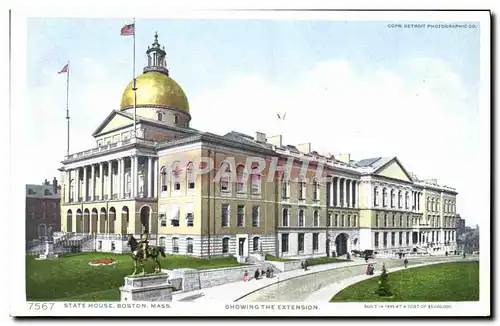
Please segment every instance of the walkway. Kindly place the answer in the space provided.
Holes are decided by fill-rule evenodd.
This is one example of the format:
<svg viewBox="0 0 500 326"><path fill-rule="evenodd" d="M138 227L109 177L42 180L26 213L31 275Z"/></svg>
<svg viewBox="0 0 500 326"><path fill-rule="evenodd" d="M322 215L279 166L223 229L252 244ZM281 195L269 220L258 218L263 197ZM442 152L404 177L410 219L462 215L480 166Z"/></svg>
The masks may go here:
<svg viewBox="0 0 500 326"><path fill-rule="evenodd" d="M339 280L347 279L354 276L361 275L365 272L365 263L363 259L355 259L353 262L337 263L311 266L307 272L300 269L276 274L275 278L235 282L185 293L174 294L173 301L193 302L220 301L230 302L239 301L251 302L294 301L303 301L307 298L314 292ZM409 264L420 264L431 261L437 261L450 260L450 258L439 256L409 258ZM393 267L398 267L403 264L403 260L391 258L381 259L370 260L371 263L378 264L383 260L388 268Z"/></svg>

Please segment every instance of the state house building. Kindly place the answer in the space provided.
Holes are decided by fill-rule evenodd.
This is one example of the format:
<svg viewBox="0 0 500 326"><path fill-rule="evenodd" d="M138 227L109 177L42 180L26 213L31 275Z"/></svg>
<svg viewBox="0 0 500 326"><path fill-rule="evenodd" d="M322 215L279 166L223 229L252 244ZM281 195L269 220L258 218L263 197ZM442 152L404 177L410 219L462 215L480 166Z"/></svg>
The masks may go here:
<svg viewBox="0 0 500 326"><path fill-rule="evenodd" d="M190 128L191 115L185 91L171 77L166 65L165 52L155 35L154 43L146 50L147 64L136 80L136 137L134 137L134 94L132 81L124 90L119 109L112 110L94 132L95 148L67 156L62 165L61 233L57 236L81 241L82 245L92 246L97 250L123 252L128 250L125 239L128 234L139 235L144 224L153 242L166 247L167 253L208 257L226 255L245 257L255 252L262 252L281 257L343 255L352 250L372 249L381 254L389 254L402 251L441 252L456 249L456 190L437 184L436 180L421 180L406 170L396 157L378 157L354 161L347 155L323 155L312 150L311 144L285 145L280 135L269 137L261 133L251 136L235 132L219 135ZM270 171L271 161L287 162L290 158L294 163L290 173ZM267 162L265 169L257 175L253 166L244 166L248 157L259 157ZM203 158L209 158L215 163L210 172L198 176L195 172ZM227 176L214 183L214 177L222 170L235 177ZM321 176L328 182L318 182L317 165L323 165ZM301 170L303 158L311 162L307 171Z"/></svg>

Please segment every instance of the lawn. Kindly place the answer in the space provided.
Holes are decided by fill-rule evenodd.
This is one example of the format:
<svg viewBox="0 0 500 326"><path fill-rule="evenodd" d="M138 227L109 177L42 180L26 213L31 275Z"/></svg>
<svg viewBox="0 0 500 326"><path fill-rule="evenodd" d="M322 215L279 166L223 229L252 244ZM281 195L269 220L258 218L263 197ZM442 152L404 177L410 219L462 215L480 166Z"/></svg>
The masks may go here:
<svg viewBox="0 0 500 326"><path fill-rule="evenodd" d="M353 261L351 260L337 258L327 257L319 257L321 258L308 259L309 266L319 265L324 264L335 263L339 263Z"/></svg>
<svg viewBox="0 0 500 326"><path fill-rule="evenodd" d="M479 301L479 262L461 262L459 263L446 263L420 267L403 270L388 274L389 284L394 295L390 298L379 297L374 292L378 284L379 277L377 277L354 284L346 288L333 297L329 302L374 302L381 301L404 302L418 302L427 301L431 302L468 301Z"/></svg>
<svg viewBox="0 0 500 326"><path fill-rule="evenodd" d="M293 259L281 258L271 255L267 254L265 256L265 260L270 261L285 262L290 261L294 261Z"/></svg>
<svg viewBox="0 0 500 326"><path fill-rule="evenodd" d="M71 301L120 301L119 287L124 284L124 277L133 273L133 262L129 254L93 253L80 253L68 255L55 260L37 260L32 256L26 256L26 293L28 301L52 301L56 300ZM163 269L183 268L210 269L237 266L241 265L232 257L206 259L184 256L169 255L160 260ZM91 266L87 264L94 259L107 259L105 258L115 259L117 263L110 266ZM150 260L146 265L146 271L152 271L154 264Z"/></svg>

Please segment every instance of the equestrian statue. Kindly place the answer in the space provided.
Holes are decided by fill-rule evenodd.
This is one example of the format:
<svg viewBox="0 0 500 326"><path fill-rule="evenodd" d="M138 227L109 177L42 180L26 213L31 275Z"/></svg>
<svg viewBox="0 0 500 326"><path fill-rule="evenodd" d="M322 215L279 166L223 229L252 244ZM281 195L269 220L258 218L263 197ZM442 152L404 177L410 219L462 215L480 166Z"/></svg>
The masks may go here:
<svg viewBox="0 0 500 326"><path fill-rule="evenodd" d="M127 244L131 249L132 252L131 255L134 261L134 271L132 275L136 275L138 272L138 263L140 264L142 272L139 274L143 275L145 274L144 263L150 258L152 258L155 264L153 273L161 273L161 266L159 260L159 256L166 257L164 247L158 246L149 245L148 233L144 224L142 226L140 241L136 240L133 235L130 235Z"/></svg>

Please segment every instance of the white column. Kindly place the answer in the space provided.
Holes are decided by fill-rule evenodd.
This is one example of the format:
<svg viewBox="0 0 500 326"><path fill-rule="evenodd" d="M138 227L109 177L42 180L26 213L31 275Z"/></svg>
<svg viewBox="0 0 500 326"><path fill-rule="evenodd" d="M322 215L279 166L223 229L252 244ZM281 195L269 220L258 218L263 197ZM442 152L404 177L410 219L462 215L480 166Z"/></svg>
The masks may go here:
<svg viewBox="0 0 500 326"><path fill-rule="evenodd" d="M71 175L70 170L67 170L65 173L66 176L65 181L65 195L64 193L65 198L65 202L69 202L70 194L70 187Z"/></svg>
<svg viewBox="0 0 500 326"><path fill-rule="evenodd" d="M108 161L108 187L107 191L108 195L108 200L111 199L112 199L112 160ZM109 219L109 216L108 217Z"/></svg>
<svg viewBox="0 0 500 326"><path fill-rule="evenodd" d="M137 155L136 157L135 155L131 157L131 197L134 198L136 197L137 193L136 189L137 183Z"/></svg>
<svg viewBox="0 0 500 326"><path fill-rule="evenodd" d="M334 196L334 190L333 183L333 179L332 177L330 184L330 194L329 196L330 206L333 206L334 200L333 202Z"/></svg>
<svg viewBox="0 0 500 326"><path fill-rule="evenodd" d="M357 208L361 207L360 204L359 190L360 188L360 181L357 181L356 184L355 193L356 203L355 207Z"/></svg>
<svg viewBox="0 0 500 326"><path fill-rule="evenodd" d="M344 198L343 203L343 207L347 207L347 183L348 179L344 179L344 184L343 188L344 188L343 196Z"/></svg>
<svg viewBox="0 0 500 326"><path fill-rule="evenodd" d="M100 200L103 200L104 192L104 184L103 171L103 167L104 165L102 161L100 164L99 162L99 167L100 171L99 176L99 186L100 190L99 192ZM99 213L100 215L100 212Z"/></svg>
<svg viewBox="0 0 500 326"><path fill-rule="evenodd" d="M118 182L118 194L119 198L123 198L124 196L123 188L124 180L124 158L119 158L118 161L118 176L117 174Z"/></svg>
<svg viewBox="0 0 500 326"><path fill-rule="evenodd" d="M88 191L87 173L87 166L84 166L83 169L83 201L87 201Z"/></svg>
<svg viewBox="0 0 500 326"><path fill-rule="evenodd" d="M147 180L146 185L144 185L148 187L147 193L147 197L150 198L154 197L153 194L153 177L152 179L153 173L153 158L149 156L148 155L147 161L148 159L148 163Z"/></svg>
<svg viewBox="0 0 500 326"><path fill-rule="evenodd" d="M336 193L336 206L339 207L340 207L340 178L338 177L337 176Z"/></svg>
<svg viewBox="0 0 500 326"><path fill-rule="evenodd" d="M76 168L75 171L75 201L78 202L79 200L80 191L79 193L80 184L79 177L80 176L79 172L79 168Z"/></svg>
<svg viewBox="0 0 500 326"><path fill-rule="evenodd" d="M95 164L92 164L91 167L91 175L90 192L91 199L92 201L94 200L95 192Z"/></svg>
<svg viewBox="0 0 500 326"><path fill-rule="evenodd" d="M156 157L154 160L154 166L153 183L153 197L158 197L158 184L159 180L158 165L158 160Z"/></svg>

